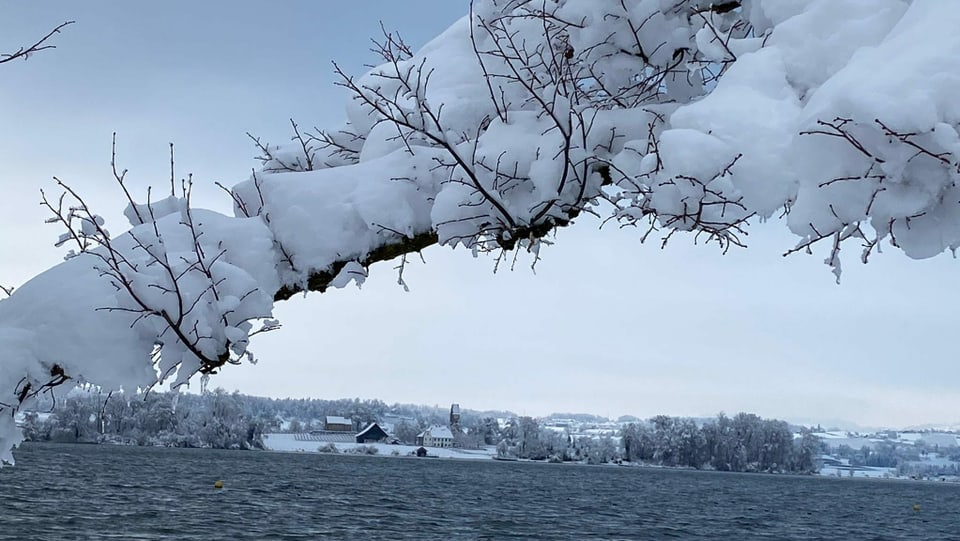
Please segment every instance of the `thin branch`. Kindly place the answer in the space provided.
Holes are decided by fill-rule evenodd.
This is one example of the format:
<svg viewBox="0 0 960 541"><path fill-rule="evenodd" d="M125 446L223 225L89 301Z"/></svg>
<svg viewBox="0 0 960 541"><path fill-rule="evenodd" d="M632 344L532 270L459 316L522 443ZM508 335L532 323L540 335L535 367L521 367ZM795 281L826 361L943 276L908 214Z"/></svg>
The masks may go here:
<svg viewBox="0 0 960 541"><path fill-rule="evenodd" d="M57 45L47 44L47 41L67 26L75 23L75 21L71 20L60 24L32 45L21 47L13 53L0 53L0 64L12 61L21 58L25 60L32 54L45 50L56 48Z"/></svg>

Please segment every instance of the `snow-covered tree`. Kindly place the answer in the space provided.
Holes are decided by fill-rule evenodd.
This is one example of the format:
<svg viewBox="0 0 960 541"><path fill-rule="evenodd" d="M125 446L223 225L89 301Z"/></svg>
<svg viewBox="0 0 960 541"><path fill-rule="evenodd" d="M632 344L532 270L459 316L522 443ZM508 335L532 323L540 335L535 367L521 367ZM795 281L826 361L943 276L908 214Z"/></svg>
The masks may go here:
<svg viewBox="0 0 960 541"><path fill-rule="evenodd" d="M622 457L626 460L653 463L658 465L716 469L722 471L800 472L806 473L815 471L821 442L810 430L802 429L797 439L786 422L772 419L763 419L754 414L740 413L731 419L722 413L699 426L693 419L671 417L662 415L652 418L646 423L630 423L621 430Z"/></svg>
<svg viewBox="0 0 960 541"><path fill-rule="evenodd" d="M417 425L404 421L402 421L395 426L393 435L403 443L412 444L416 441L416 436L421 432L421 428Z"/></svg>
<svg viewBox="0 0 960 541"><path fill-rule="evenodd" d="M65 232L57 244L70 246L66 261L24 284L0 304L0 460L13 461L8 450L21 439L10 415L43 393L80 382L98 385L105 391L185 384L195 373L208 374L251 358L250 336L276 327L272 304L298 293L362 282L371 264L400 257L401 275L405 256L434 243L494 254L506 261L523 249L535 263L546 236L586 212L641 229L639 237L668 240L680 231L725 249L741 245L748 225L777 218L800 238L788 253L825 245L826 261L840 278L840 248L857 245L863 262L886 241L917 259L960 246L960 134L960 32L960 10L945 0L620 0L474 0L470 13L417 52L388 32L378 48L384 62L359 78L336 66L350 95L344 124L309 133L294 122L292 143L280 146L258 141L263 167L228 191L236 215L226 216L191 206L191 180L171 181L162 198L128 193L121 170L112 171L127 203L128 232L114 236L81 196L63 183L64 196L43 199Z"/></svg>
<svg viewBox="0 0 960 541"><path fill-rule="evenodd" d="M523 416L518 419L517 424L516 436L514 442L518 448L518 458L527 458L539 460L547 457L547 451L541 436L541 428L538 420L528 416Z"/></svg>

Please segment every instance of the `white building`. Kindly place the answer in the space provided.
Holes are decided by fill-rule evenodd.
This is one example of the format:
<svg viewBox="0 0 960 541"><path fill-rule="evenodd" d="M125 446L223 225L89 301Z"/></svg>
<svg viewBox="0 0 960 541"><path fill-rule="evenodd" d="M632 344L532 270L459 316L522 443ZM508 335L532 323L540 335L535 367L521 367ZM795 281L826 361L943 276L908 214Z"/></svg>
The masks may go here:
<svg viewBox="0 0 960 541"><path fill-rule="evenodd" d="M453 446L453 434L447 426L433 425L417 435L416 444L425 447L437 447L444 448Z"/></svg>

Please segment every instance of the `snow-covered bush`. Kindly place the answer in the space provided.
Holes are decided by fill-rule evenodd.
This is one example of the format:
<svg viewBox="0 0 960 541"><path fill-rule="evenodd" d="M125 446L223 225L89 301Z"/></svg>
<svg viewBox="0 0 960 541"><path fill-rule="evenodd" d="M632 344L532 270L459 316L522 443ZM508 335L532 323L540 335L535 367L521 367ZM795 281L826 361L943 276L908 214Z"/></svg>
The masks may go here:
<svg viewBox="0 0 960 541"><path fill-rule="evenodd" d="M7 450L20 440L10 414L41 393L79 381L112 389L149 387L168 378L176 387L197 372L211 372L245 357L251 333L277 326L270 318L272 302L306 290L320 291L364 280L367 266L440 244L501 253L523 247L535 259L546 235L587 212L641 228L641 237L666 240L683 231L726 248L741 245L749 224L779 217L800 239L784 251L809 250L823 240L827 262L840 277L840 248L857 244L863 261L886 241L917 259L960 246L960 100L960 10L944 0L622 0L474 0L470 13L416 53L390 33L379 46L384 62L359 78L337 68L350 95L344 124L311 134L294 125L291 145L279 146L258 141L263 168L231 191L236 217L191 208L188 183L163 200L137 204L129 197L130 232L111 238L100 219L67 186L68 207L50 205L76 249L67 261L26 283L0 304L0 459L13 460Z"/></svg>
<svg viewBox="0 0 960 541"><path fill-rule="evenodd" d="M328 453L335 454L339 452L339 450L335 444L331 442L321 446L317 450L321 453Z"/></svg>

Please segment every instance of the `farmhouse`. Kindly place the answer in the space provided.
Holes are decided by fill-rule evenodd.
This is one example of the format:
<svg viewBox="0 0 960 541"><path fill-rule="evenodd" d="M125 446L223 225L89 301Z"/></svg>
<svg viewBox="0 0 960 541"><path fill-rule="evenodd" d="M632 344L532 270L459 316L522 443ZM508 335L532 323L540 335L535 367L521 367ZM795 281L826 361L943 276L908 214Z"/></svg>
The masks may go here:
<svg viewBox="0 0 960 541"><path fill-rule="evenodd" d="M453 447L453 434L447 426L433 425L416 436L416 444L425 447Z"/></svg>

